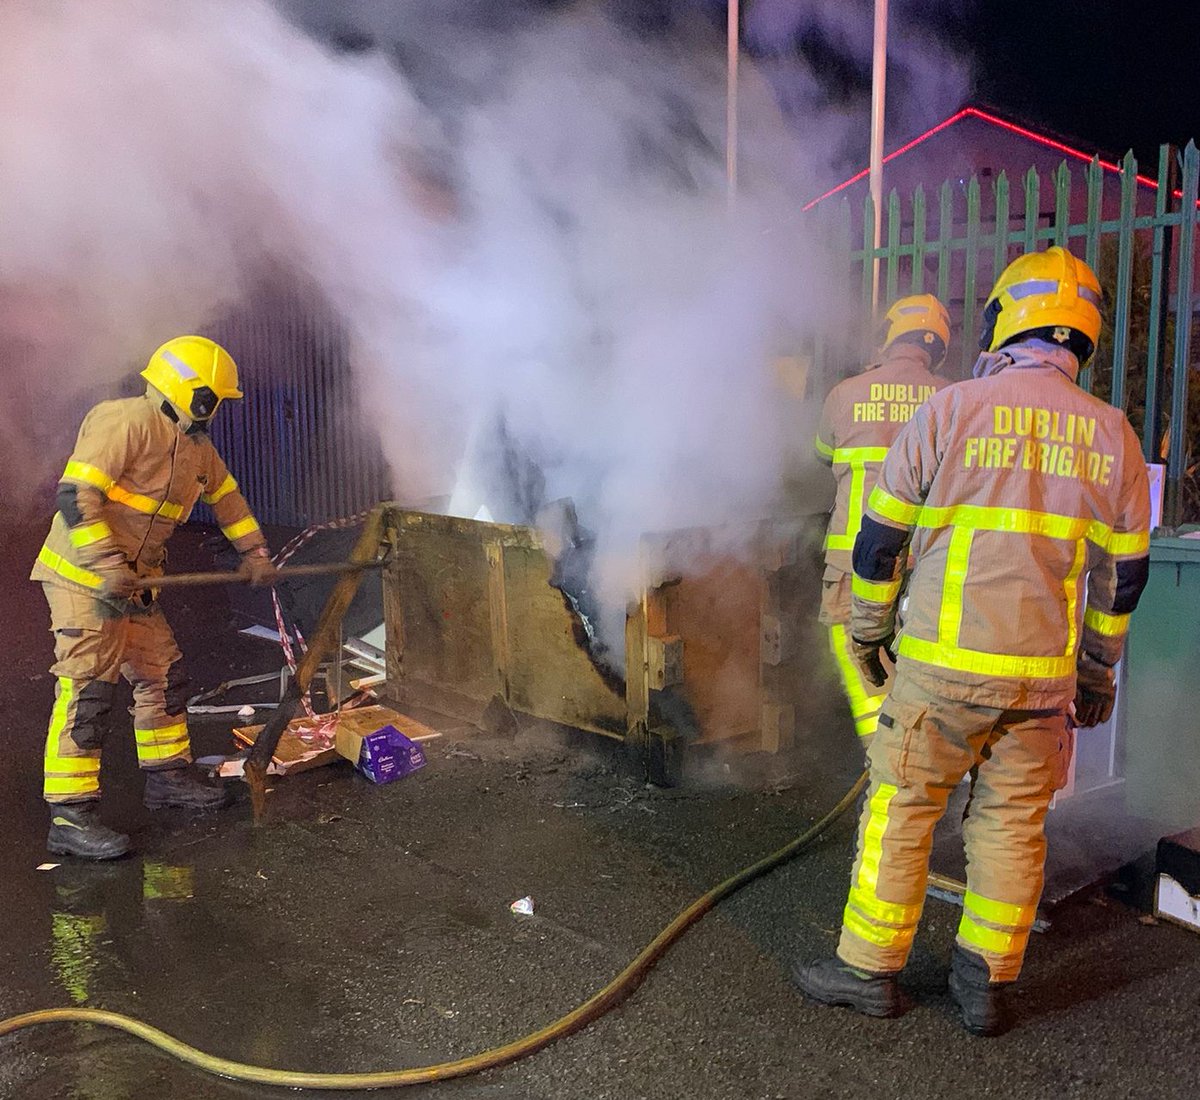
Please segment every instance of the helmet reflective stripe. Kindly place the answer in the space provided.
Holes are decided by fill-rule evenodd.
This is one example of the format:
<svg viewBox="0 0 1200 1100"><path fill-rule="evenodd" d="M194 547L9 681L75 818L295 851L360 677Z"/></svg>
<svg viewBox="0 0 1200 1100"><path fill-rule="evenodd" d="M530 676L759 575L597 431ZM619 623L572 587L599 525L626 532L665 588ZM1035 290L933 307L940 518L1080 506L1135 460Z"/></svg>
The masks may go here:
<svg viewBox="0 0 1200 1100"><path fill-rule="evenodd" d="M1008 288L1009 294L1015 299L1022 299L1037 294L1053 294L1059 291L1060 285L1057 280L1030 280Z"/></svg>
<svg viewBox="0 0 1200 1100"><path fill-rule="evenodd" d="M162 358L174 368L182 379L187 380L198 380L199 376L197 372L189 366L170 350L162 350L160 354Z"/></svg>
<svg viewBox="0 0 1200 1100"><path fill-rule="evenodd" d="M1008 288L1008 292L1013 299L1020 300L1037 294L1054 294L1059 292L1061 284L1054 280L1030 280ZM1081 285L1076 288L1078 297L1093 304L1099 308L1102 303L1101 297L1089 287Z"/></svg>

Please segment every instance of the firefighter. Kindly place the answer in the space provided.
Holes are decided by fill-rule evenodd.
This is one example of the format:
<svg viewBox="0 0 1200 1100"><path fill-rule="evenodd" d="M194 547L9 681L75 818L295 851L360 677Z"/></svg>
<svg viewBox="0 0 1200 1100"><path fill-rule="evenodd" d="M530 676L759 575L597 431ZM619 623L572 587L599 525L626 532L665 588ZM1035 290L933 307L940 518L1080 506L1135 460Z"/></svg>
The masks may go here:
<svg viewBox="0 0 1200 1100"><path fill-rule="evenodd" d="M45 747L43 791L51 812L48 850L89 859L112 859L129 851L129 838L99 823L101 751L118 675L133 686L133 720L138 762L146 772L144 799L147 807L215 808L225 803L225 791L204 782L192 771L186 712L187 685L175 639L146 579L162 575L169 536L200 499L212 507L224 534L241 555L240 573L253 583L270 584L275 574L263 534L206 432L222 400L241 398L236 365L225 349L203 337L182 335L156 350L142 374L148 384L144 396L102 402L86 414L57 492L57 511L30 578L41 583L49 606L55 649L56 694Z"/></svg>
<svg viewBox="0 0 1200 1100"><path fill-rule="evenodd" d="M851 552L862 521L863 507L874 487L880 464L905 423L925 399L948 383L934 373L945 359L950 333L948 312L936 297L926 294L899 299L885 314L878 360L864 371L839 383L825 400L815 446L819 458L833 467L837 485L835 502L825 541L825 564L820 621L828 628L831 649L841 676L858 735L865 750L875 729L891 676L877 685L866 679L854 658L849 635L852 579Z"/></svg>
<svg viewBox="0 0 1200 1100"><path fill-rule="evenodd" d="M1053 792L1064 783L1072 745L1071 718L1085 728L1108 720L1115 697L1113 668L1122 652L1128 621L1148 578L1149 483L1137 439L1123 412L1080 390L1075 380L1094 352L1101 325L1101 291L1093 270L1060 247L1021 256L1003 272L987 300L975 379L942 390L918 410L888 453L855 544L852 644L866 676L882 684L877 655L890 645L898 655L897 671L869 752L870 779L836 958L796 967L793 980L813 999L878 1016L896 1016L906 1007L897 981L922 913L932 832L954 788L969 772L972 798L962 831L967 860L967 890L950 969L950 989L968 1032L995 1035L1009 1027L1006 990L1018 976L1043 884L1044 820ZM914 560L903 627L894 641L897 590L909 541Z"/></svg>

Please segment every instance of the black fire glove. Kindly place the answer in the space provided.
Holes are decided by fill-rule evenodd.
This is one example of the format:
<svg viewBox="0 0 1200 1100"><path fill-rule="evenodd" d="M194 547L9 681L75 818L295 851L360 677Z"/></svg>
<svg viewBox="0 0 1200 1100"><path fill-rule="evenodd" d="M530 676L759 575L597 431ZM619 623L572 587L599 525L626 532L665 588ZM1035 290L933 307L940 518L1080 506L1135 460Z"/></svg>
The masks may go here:
<svg viewBox="0 0 1200 1100"><path fill-rule="evenodd" d="M1090 728L1104 723L1112 716L1116 694L1114 671L1112 667L1081 650L1079 655L1077 669L1077 687L1074 705L1076 721L1081 728Z"/></svg>
<svg viewBox="0 0 1200 1100"><path fill-rule="evenodd" d="M866 680L876 687L882 687L886 682L889 673L882 663L880 654L885 653L894 664L895 656L891 648L894 635L890 634L883 638L875 641L864 641L852 637L851 642L852 653Z"/></svg>

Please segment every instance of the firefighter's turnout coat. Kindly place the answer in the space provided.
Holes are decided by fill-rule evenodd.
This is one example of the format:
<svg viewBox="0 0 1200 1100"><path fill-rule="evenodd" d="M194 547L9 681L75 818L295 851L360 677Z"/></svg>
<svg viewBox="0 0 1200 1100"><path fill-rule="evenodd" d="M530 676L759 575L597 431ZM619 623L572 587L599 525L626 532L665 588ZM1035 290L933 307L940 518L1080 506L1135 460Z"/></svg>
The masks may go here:
<svg viewBox="0 0 1200 1100"><path fill-rule="evenodd" d="M920 405L948 382L928 370L928 355L913 345L900 343L889 348L881 363L837 384L825 401L814 447L819 458L831 465L836 481L836 497L825 540L825 567L820 621L829 629L830 647L837 664L859 736L868 739L874 732L887 687L877 688L866 681L851 654L849 632L851 601L851 553L861 525L865 503L874 488L880 466L892 443Z"/></svg>
<svg viewBox="0 0 1200 1100"><path fill-rule="evenodd" d="M1042 887L1045 813L1071 745L1067 713L1074 694L1079 649L1111 666L1120 657L1128 623L1148 576L1149 483L1137 438L1123 413L1076 387L1077 359L1062 347L1032 339L981 358L976 379L950 386L920 406L889 452L868 501L854 553L852 635L867 642L887 637L898 627L896 677L870 751L872 776L838 954L862 969L887 973L903 966L921 911L932 831L954 786L974 768L974 788L963 831L968 861L968 889L958 942L986 959L994 981L1016 978ZM901 572L910 547L914 564L902 621L896 621Z"/></svg>
<svg viewBox="0 0 1200 1100"><path fill-rule="evenodd" d="M97 563L123 560L141 577L162 575L168 538L200 500L210 505L225 536L242 554L266 544L265 539L235 481L205 433L187 434L163 411L161 400L148 395L100 403L86 415L60 484L60 507L30 577L42 583L50 607L55 646L56 697L45 752L45 795L48 801L77 801L99 797L100 750L117 677L122 674L134 688L134 723L139 761L143 767L171 766L190 759L180 655L171 630L155 600L148 598L115 601L102 598Z"/></svg>

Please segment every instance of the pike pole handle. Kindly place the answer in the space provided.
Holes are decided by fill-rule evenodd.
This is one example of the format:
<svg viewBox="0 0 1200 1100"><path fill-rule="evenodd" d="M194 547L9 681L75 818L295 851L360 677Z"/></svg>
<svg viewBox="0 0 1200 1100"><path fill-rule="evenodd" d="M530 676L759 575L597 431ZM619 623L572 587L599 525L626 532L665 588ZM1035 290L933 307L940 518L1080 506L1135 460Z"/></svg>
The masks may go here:
<svg viewBox="0 0 1200 1100"><path fill-rule="evenodd" d="M236 571L213 571L209 572L186 573L143 578L142 588L165 589L243 583L249 583L248 579ZM354 573L358 574L364 571L382 568L383 562L356 562L352 561L316 563L285 567L279 570L277 575L279 580L303 577Z"/></svg>
<svg viewBox="0 0 1200 1100"><path fill-rule="evenodd" d="M339 644L341 622L356 593L365 569L375 567L384 529L384 510L381 505L370 513L346 565L353 567L349 572L341 565L342 575L336 583L322 611L312 635L307 640L308 646L280 703L256 738L245 761L244 776L250 787L255 821L259 821L264 807L266 774L281 735L293 716L319 665Z"/></svg>

